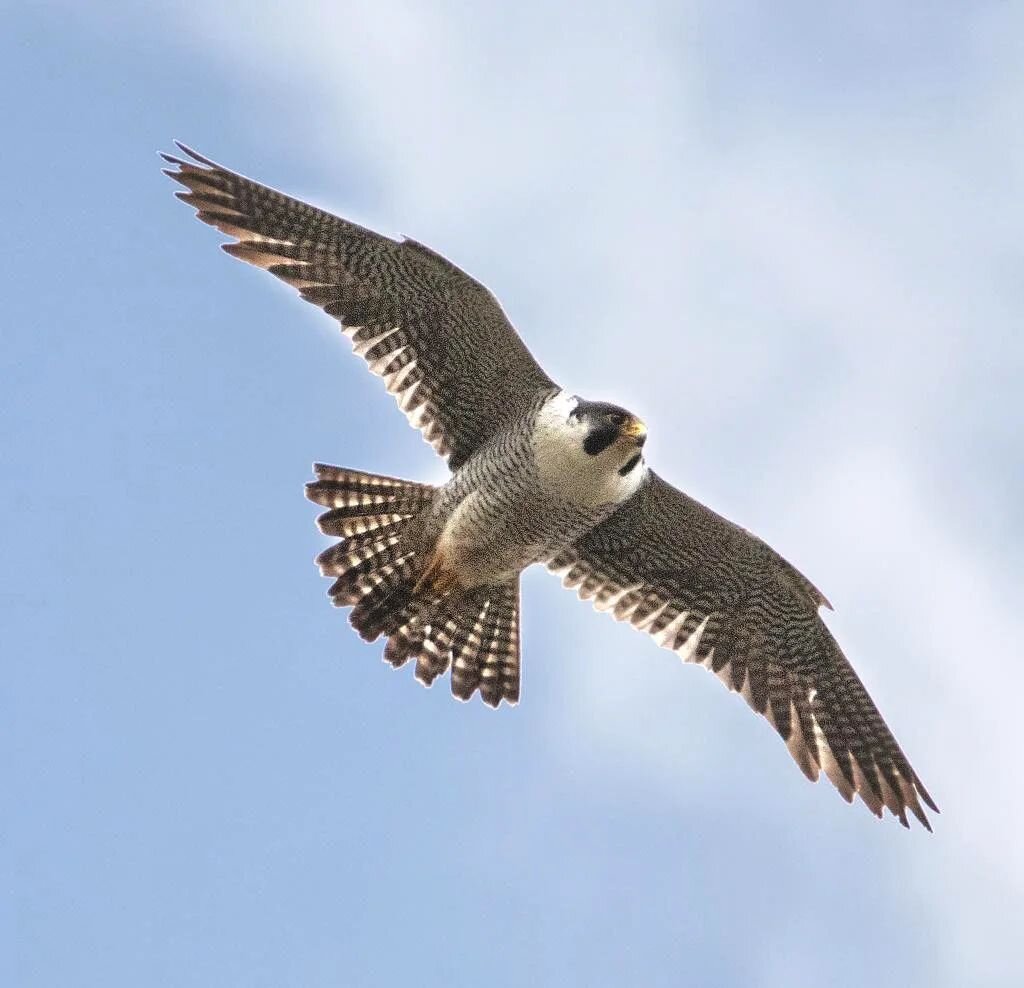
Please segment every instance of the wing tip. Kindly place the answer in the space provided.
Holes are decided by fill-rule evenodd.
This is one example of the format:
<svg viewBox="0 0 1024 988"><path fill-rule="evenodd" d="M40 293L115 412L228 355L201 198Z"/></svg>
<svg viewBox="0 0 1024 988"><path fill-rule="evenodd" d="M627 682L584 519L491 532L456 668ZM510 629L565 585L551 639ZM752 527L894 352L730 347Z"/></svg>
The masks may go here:
<svg viewBox="0 0 1024 988"><path fill-rule="evenodd" d="M204 165L215 168L219 167L215 162L200 154L190 147L177 139L174 139L173 142L178 149L187 156L197 162Z"/></svg>
<svg viewBox="0 0 1024 988"><path fill-rule="evenodd" d="M221 166L212 160L200 154L182 142L174 139L173 143L190 161L177 156L177 155L162 151L157 152L159 157L180 169L190 168L195 169L197 164L210 169L221 169ZM173 178L180 174L180 171L173 171L169 169L163 169L164 173Z"/></svg>
<svg viewBox="0 0 1024 988"><path fill-rule="evenodd" d="M912 789L931 811L940 816L941 811L925 788L915 776L911 783ZM907 804L916 818L929 833L933 833L931 822L916 798L915 799L907 802Z"/></svg>
<svg viewBox="0 0 1024 988"><path fill-rule="evenodd" d="M937 814L941 814L941 811L921 782L915 775L914 784L915 788L919 796L932 811Z"/></svg>

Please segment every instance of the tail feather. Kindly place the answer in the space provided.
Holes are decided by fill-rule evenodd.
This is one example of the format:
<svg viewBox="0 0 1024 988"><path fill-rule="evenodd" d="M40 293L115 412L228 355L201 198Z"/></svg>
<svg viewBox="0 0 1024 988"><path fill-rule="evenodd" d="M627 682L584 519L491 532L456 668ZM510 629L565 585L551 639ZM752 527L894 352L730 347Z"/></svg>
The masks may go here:
<svg viewBox="0 0 1024 988"><path fill-rule="evenodd" d="M489 613L491 619L489 627L490 639L482 662L480 692L485 702L495 707L503 698L513 703L519 700L519 637L519 588L518 581L508 586L494 599L495 606Z"/></svg>
<svg viewBox="0 0 1024 988"><path fill-rule="evenodd" d="M519 585L517 580L486 589L491 592L472 619L460 625L452 640L452 693L459 698L467 701L477 689L485 703L496 707L503 699L511 704L518 702L520 691L519 601Z"/></svg>
<svg viewBox="0 0 1024 988"><path fill-rule="evenodd" d="M418 680L426 686L431 686L436 678L446 672L451 662L452 638L458 627L457 619L451 611L442 607L431 617L431 624L423 639L422 645L417 656L415 675Z"/></svg>
<svg viewBox="0 0 1024 988"><path fill-rule="evenodd" d="M415 603L413 589L417 572L414 557L405 557L391 567L370 574L368 582L360 585L363 594L356 604L350 617L350 622L364 640L373 641L383 634L391 635L407 618L408 610Z"/></svg>
<svg viewBox="0 0 1024 988"><path fill-rule="evenodd" d="M452 664L453 657L457 656L465 638L465 629L472 627L482 609L487 607L486 591L477 590L449 596L434 608L430 615L430 622L415 650L417 654L416 678L428 686Z"/></svg>
<svg viewBox="0 0 1024 988"><path fill-rule="evenodd" d="M481 668L480 655L490 637L485 630L488 626L488 616L491 605L489 601L485 601L473 620L461 623L454 637L452 648L453 655L451 688L453 695L462 700L469 700L475 690L479 687L481 678Z"/></svg>
<svg viewBox="0 0 1024 988"><path fill-rule="evenodd" d="M409 519L407 515L390 513L353 516L345 513L332 510L319 516L318 525L323 534L351 539L370 534L383 532Z"/></svg>
<svg viewBox="0 0 1024 988"><path fill-rule="evenodd" d="M386 557L382 561L393 561L387 557L401 541L401 534L375 531L361 535L352 536L330 547L319 554L315 561L324 576L337 576L350 571L369 561L374 560L381 556Z"/></svg>
<svg viewBox="0 0 1024 988"><path fill-rule="evenodd" d="M415 658L416 677L428 687L451 666L453 695L466 701L478 690L485 703L497 707L502 700L515 704L520 692L518 580L469 590L422 581L424 561L418 557L415 536L408 540L409 526L432 502L435 488L427 485L320 464L314 467L317 479L305 487L309 499L330 509L317 518L321 531L342 540L319 554L316 561L324 575L336 577L328 593L336 606L353 606L349 621L367 642L387 635L384 659L397 668Z"/></svg>
<svg viewBox="0 0 1024 988"><path fill-rule="evenodd" d="M339 535L346 538L377 529L398 525L421 512L431 501L435 487L429 485L316 463L313 468L318 480L306 485L306 495L311 501L331 509L316 519L324 534Z"/></svg>
<svg viewBox="0 0 1024 988"><path fill-rule="evenodd" d="M405 585L414 569L414 553L403 544L408 524L432 503L433 486L317 463L314 468L317 479L306 486L306 495L311 501L331 509L317 517L318 525L325 534L340 536L342 540L319 554L316 561L323 575L336 577L328 593L336 606L355 606L361 617L374 612L380 619L367 628L353 621L363 637L373 640L387 627L387 617L379 613L383 604Z"/></svg>
<svg viewBox="0 0 1024 988"><path fill-rule="evenodd" d="M327 592L335 606L352 606L356 609L350 617L351 623L365 640L372 641L385 631L388 624L388 613L400 610L405 604L395 605L395 598L408 586L410 591L405 598L406 603L411 596L411 578L415 572L412 553L385 561L382 554L369 557L338 576Z"/></svg>
<svg viewBox="0 0 1024 988"><path fill-rule="evenodd" d="M318 480L308 485L308 489L344 494L367 493L400 499L410 495L420 494L428 501L434 489L432 485L325 464L317 463L313 468ZM313 499L318 503L329 504L328 500Z"/></svg>

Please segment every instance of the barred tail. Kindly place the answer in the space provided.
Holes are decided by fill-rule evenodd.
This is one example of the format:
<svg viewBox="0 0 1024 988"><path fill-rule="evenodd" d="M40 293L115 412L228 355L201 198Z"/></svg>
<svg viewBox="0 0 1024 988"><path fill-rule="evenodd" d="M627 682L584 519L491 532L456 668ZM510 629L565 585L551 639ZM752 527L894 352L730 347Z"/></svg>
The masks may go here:
<svg viewBox="0 0 1024 988"><path fill-rule="evenodd" d="M503 700L511 704L517 703L520 695L520 651L519 576L510 581L447 594L440 600L417 600L411 604L401 625L390 635L383 658L397 668L416 658L416 678L428 686L451 666L451 691L458 699L468 701L477 690L487 705L497 707Z"/></svg>
<svg viewBox="0 0 1024 988"><path fill-rule="evenodd" d="M336 577L328 593L335 606L355 606L351 621L361 636L370 642L387 631L409 602L418 559L405 538L409 524L431 503L434 487L428 485L321 464L314 464L317 481L306 485L306 497L330 509L318 517L317 522L322 533L341 537L341 541L319 554L316 561L323 575Z"/></svg>
<svg viewBox="0 0 1024 988"><path fill-rule="evenodd" d="M431 504L434 486L320 464L313 466L317 480L305 486L308 499L329 509L316 519L322 532L342 539L316 557L323 575L336 577L328 592L335 606L353 606L349 621L366 641L388 636L383 658L397 668L415 658L417 678L427 686L452 666L452 694L467 701L478 689L484 701L495 708L502 701L517 703L520 691L519 580L466 590L457 587L436 591L428 587L415 588L427 561L418 557L416 540L406 538L410 524Z"/></svg>

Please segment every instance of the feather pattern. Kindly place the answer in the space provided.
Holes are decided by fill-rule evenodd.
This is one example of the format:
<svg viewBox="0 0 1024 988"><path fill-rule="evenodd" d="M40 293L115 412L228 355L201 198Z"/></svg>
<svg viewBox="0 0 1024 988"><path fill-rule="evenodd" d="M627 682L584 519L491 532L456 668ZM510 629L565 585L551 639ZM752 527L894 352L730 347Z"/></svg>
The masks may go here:
<svg viewBox="0 0 1024 988"><path fill-rule="evenodd" d="M856 795L879 817L885 807L906 827L908 809L929 831L931 827L921 803L939 812L861 682L817 613L825 598L805 577L763 542L649 473L640 490L611 516L547 562L567 586L619 620L626 620L687 661L705 666L775 727L802 771L813 782L822 770L848 802Z"/></svg>
<svg viewBox="0 0 1024 988"><path fill-rule="evenodd" d="M486 598L468 613L469 620L463 619L451 638L452 672L451 687L453 695L462 700L468 700L477 689L486 704L497 707L502 700L515 705L520 697L520 657L519 578L491 588Z"/></svg>
<svg viewBox="0 0 1024 988"><path fill-rule="evenodd" d="M520 688L519 577L465 591L455 588L436 593L427 588L413 592L420 573L415 526L433 504L437 489L428 485L316 463L316 480L306 486L307 498L330 509L317 519L322 532L342 537L340 541L322 551L315 559L323 575L335 578L328 593L335 606L352 606L351 623L366 641L388 636L383 659L398 668L415 659L416 678L428 687L452 666L452 694L466 701L477 691L489 706L518 702Z"/></svg>
<svg viewBox="0 0 1024 988"><path fill-rule="evenodd" d="M189 190L176 195L197 210L198 218L236 240L222 246L232 256L268 271L339 321L356 351L395 396L404 414L454 470L468 459L474 450L531 407L537 394L555 387L528 351L489 291L445 258L413 240L395 241L245 178L178 144L186 158L162 155L173 167L164 172Z"/></svg>
<svg viewBox="0 0 1024 988"><path fill-rule="evenodd" d="M315 464L314 469L317 479L306 485L306 496L312 501L330 509L316 519L323 533L342 537L340 541L319 554L315 560L323 575L336 578L327 593L336 607L363 604L364 610L383 596L382 588L394 588L411 574L413 553L403 540L409 523L432 503L435 487L323 464Z"/></svg>
<svg viewBox="0 0 1024 988"><path fill-rule="evenodd" d="M686 661L703 665L773 725L801 770L814 781L823 771L848 802L858 795L875 815L887 810L908 826L908 811L931 830L923 805L939 811L817 612L827 601L812 583L761 541L637 466L641 455L621 465L608 488L567 459L562 436L565 397L529 354L490 292L436 252L412 240L392 240L240 176L179 144L184 158L165 154L168 175L186 188L177 196L233 241L223 246L229 254L276 276L337 320L371 371L382 379L410 421L448 462L454 476L441 488L319 464L306 495L327 509L317 520L323 532L341 539L316 557L335 605L352 606L351 623L365 640L388 636L383 658L397 667L415 659L416 676L428 686L450 668L452 694L466 700L476 692L492 707L520 696L519 571L541 559L598 609L628 622ZM431 567L452 558L444 580L430 582Z"/></svg>
<svg viewBox="0 0 1024 988"><path fill-rule="evenodd" d="M513 706L520 698L519 588L517 579L503 584L483 587L464 595L450 594L440 601L415 601L408 608L399 627L391 633L385 648L384 659L397 668L414 659L417 679L428 687L451 666L451 691L456 698L467 702L477 690L486 704L497 708L503 700Z"/></svg>

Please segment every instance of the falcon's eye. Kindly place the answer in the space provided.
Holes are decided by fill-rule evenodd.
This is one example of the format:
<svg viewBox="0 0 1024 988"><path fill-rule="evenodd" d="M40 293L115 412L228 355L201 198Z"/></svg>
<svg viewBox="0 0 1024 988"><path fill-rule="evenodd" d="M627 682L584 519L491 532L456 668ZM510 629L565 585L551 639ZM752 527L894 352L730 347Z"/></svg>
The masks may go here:
<svg viewBox="0 0 1024 988"><path fill-rule="evenodd" d="M612 412L607 417L610 422L617 427L622 426L626 421L626 415L620 412Z"/></svg>

